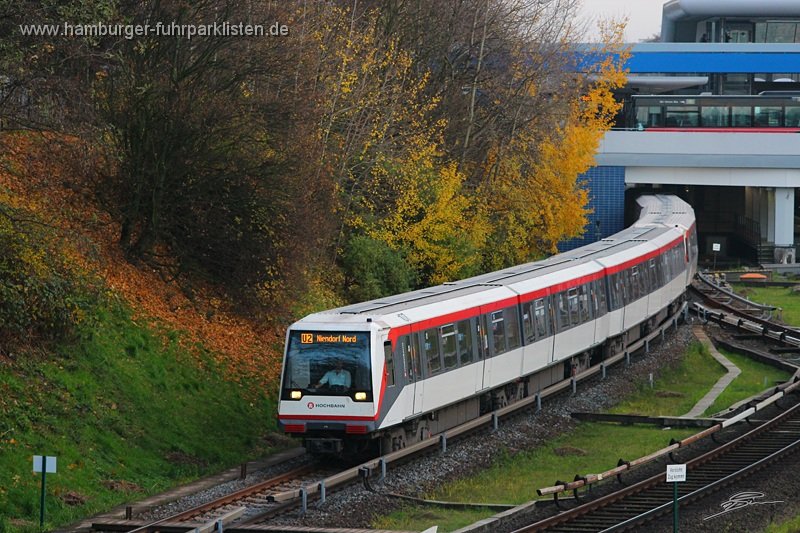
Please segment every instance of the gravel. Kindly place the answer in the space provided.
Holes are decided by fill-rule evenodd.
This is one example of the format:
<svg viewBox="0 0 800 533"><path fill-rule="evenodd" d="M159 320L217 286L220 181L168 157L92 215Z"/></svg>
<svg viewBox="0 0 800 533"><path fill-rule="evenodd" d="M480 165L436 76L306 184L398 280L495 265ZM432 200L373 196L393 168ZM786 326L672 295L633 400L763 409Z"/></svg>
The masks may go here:
<svg viewBox="0 0 800 533"><path fill-rule="evenodd" d="M501 447L511 453L528 450L576 427L576 423L569 414L575 411L596 411L608 408L637 389L637 385L651 373L656 376L665 365L679 361L688 345L694 338L689 327L682 326L676 333L669 334L663 344L652 344L651 353L632 358L632 366L626 369L623 362L610 369L605 380L595 380L579 386L576 396L563 396L544 402L541 413L529 412L508 422L502 421L498 431L478 433L457 442L449 442L446 454L433 454L399 467L390 467L385 482L375 485L377 490L416 496L420 496L448 483L475 473L491 465ZM310 506L305 516L285 515L271 521L271 525L368 528L375 517L392 512L402 504L399 500L368 491L358 483L329 495L323 507Z"/></svg>
<svg viewBox="0 0 800 533"><path fill-rule="evenodd" d="M390 513L404 504L401 500L385 496L380 492L390 492L419 497L453 481L469 476L490 466L501 448L512 454L531 449L575 428L577 424L569 415L575 411L597 411L609 408L636 390L638 385L652 372L657 377L662 369L679 361L694 338L690 326L682 326L668 336L663 344L652 344L650 353L633 357L631 366L626 368L623 362L610 369L605 380L596 379L580 385L576 396L565 395L545 401L541 413L528 412L508 421L502 421L497 432L482 431L457 441L448 442L447 454L435 453L399 466L390 465L384 482L373 484L377 492L368 491L359 482L327 495L326 505L310 504L306 514L290 513L271 520L270 525L326 527L369 528L376 517ZM797 467L798 458L791 458L787 464L760 471L741 484L727 488L684 509L680 512L680 526L682 531L759 531L771 522L796 515L800 506L799 483L784 473ZM299 458L290 462L253 473L244 482L236 480L189 496L136 518L159 518L202 503L302 464L307 458ZM774 504L753 505L709 520L704 519L723 510L722 504L734 494L743 491L763 492L765 496L756 502L781 501ZM550 504L534 507L493 528L492 533L504 533L555 512ZM663 459L644 466L624 475L627 484L664 471ZM705 439L676 455L676 460L685 461L715 446L711 439ZM653 532L672 531L672 515L659 518L646 529ZM616 489L616 483L606 483L594 488L591 495L598 496ZM719 434L724 442L745 428L741 424Z"/></svg>

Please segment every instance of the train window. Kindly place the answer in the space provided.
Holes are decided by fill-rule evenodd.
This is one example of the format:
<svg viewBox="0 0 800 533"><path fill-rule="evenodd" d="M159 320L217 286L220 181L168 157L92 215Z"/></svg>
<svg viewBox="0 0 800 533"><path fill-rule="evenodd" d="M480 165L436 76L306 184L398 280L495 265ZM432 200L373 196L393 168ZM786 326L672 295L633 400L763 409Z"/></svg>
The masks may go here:
<svg viewBox="0 0 800 533"><path fill-rule="evenodd" d="M281 395L281 399L289 399L291 392L297 390L318 391L331 396L347 396L354 390L366 392L371 401L372 391L370 333L363 331L309 331L291 330L289 334ZM339 368L346 370L350 378L348 383L324 379L330 371ZM341 379L341 372L336 372Z"/></svg>
<svg viewBox="0 0 800 533"><path fill-rule="evenodd" d="M534 313L536 336L540 339L548 336L547 324L546 322L545 299L539 299L534 302Z"/></svg>
<svg viewBox="0 0 800 533"><path fill-rule="evenodd" d="M630 284L630 270L626 269L619 273L620 279L620 287L622 295L622 306L626 305L633 301L633 295L631 291Z"/></svg>
<svg viewBox="0 0 800 533"><path fill-rule="evenodd" d="M526 302L522 307L523 317L522 315L523 330L525 342L527 344L534 342L535 338L533 302Z"/></svg>
<svg viewBox="0 0 800 533"><path fill-rule="evenodd" d="M582 285L577 288L578 294L578 302L580 319L580 323L585 323L589 321L591 317L590 312L589 290L588 285Z"/></svg>
<svg viewBox="0 0 800 533"><path fill-rule="evenodd" d="M451 369L455 367L458 361L457 354L457 341L455 327L454 323L440 327L440 331L442 340L442 349L445 369Z"/></svg>
<svg viewBox="0 0 800 533"><path fill-rule="evenodd" d="M630 288L631 302L638 300L640 297L640 275L638 265L634 265L630 270L629 284L628 285Z"/></svg>
<svg viewBox="0 0 800 533"><path fill-rule="evenodd" d="M457 323L458 346L458 352L461 366L472 363L473 359L473 338L469 320L465 320Z"/></svg>
<svg viewBox="0 0 800 533"><path fill-rule="evenodd" d="M596 316L601 316L607 313L606 289L605 291L606 278L602 278L595 281L595 295L597 303L597 311Z"/></svg>
<svg viewBox="0 0 800 533"><path fill-rule="evenodd" d="M520 346L520 338L519 323L517 307L515 306L504 309L503 312L506 328L507 340L507 349L512 350Z"/></svg>
<svg viewBox="0 0 800 533"><path fill-rule="evenodd" d="M478 344L477 356L478 360L489 357L489 345L488 330L486 324L488 315L480 315L476 320L475 325L476 337Z"/></svg>
<svg viewBox="0 0 800 533"><path fill-rule="evenodd" d="M404 363L405 365L404 374L409 382L414 382L419 376L419 366L417 342L418 340L418 334L414 333L412 338L405 336L401 337L399 343L402 348Z"/></svg>
<svg viewBox="0 0 800 533"><path fill-rule="evenodd" d="M387 386L395 386L394 362L391 343L389 340L384 343L384 354L386 366L386 376Z"/></svg>
<svg viewBox="0 0 800 533"><path fill-rule="evenodd" d="M648 295L649 287L649 275L647 265L644 261L639 267L640 271L639 282L639 297L642 298Z"/></svg>
<svg viewBox="0 0 800 533"><path fill-rule="evenodd" d="M504 353L507 349L505 333L505 323L503 315L503 311L495 311L490 314L491 324L491 330L493 342L493 348L494 350L493 355L498 355Z"/></svg>
<svg viewBox="0 0 800 533"><path fill-rule="evenodd" d="M440 358L439 339L436 328L430 328L432 329L425 330L422 335L424 344L424 348L425 360L427 365L428 375L433 375L441 371L442 367Z"/></svg>
<svg viewBox="0 0 800 533"><path fill-rule="evenodd" d="M576 287L567 291L568 304L569 308L570 320L571 325L578 325L580 322L579 308L578 301L578 292Z"/></svg>
<svg viewBox="0 0 800 533"><path fill-rule="evenodd" d="M563 331L570 328L568 305L567 294L566 290L555 295L557 310L558 330Z"/></svg>
<svg viewBox="0 0 800 533"><path fill-rule="evenodd" d="M619 273L609 275L609 300L610 310L614 310L618 309L622 307L620 285L620 278Z"/></svg>
<svg viewBox="0 0 800 533"><path fill-rule="evenodd" d="M649 279L649 286L652 291L659 287L657 273L656 264L656 260L653 258L651 258L648 263Z"/></svg>

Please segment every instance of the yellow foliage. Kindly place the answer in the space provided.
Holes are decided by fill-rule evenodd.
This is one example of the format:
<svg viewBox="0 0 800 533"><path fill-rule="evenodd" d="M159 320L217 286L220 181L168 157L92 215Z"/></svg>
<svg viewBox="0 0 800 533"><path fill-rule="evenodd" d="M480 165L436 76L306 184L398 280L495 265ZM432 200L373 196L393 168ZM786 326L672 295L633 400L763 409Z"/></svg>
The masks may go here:
<svg viewBox="0 0 800 533"><path fill-rule="evenodd" d="M489 199L488 210L494 232L490 242L497 244L486 252L486 267L492 269L521 263L542 255L556 252L556 246L559 241L580 235L587 221L588 192L579 180L579 176L591 167L601 138L610 128L621 105L613 98L613 90L625 84L626 76L622 67L629 53L619 49L624 25L614 25L605 35L609 45L599 55L603 58L596 66L586 92L568 104L568 113L561 124L556 124L542 137L542 130L530 125L520 129L509 144L494 146L484 167L488 178L479 189L479 196Z"/></svg>
<svg viewBox="0 0 800 533"><path fill-rule="evenodd" d="M417 271L425 274L429 283L436 284L467 276L476 272L480 268L481 258L477 252L483 247L488 233L487 219L475 198L464 194L462 188L464 177L453 162L434 169L434 160L427 159L422 161L410 161L397 178L405 184L393 210L370 235L374 238L385 241L393 248L406 250L408 263Z"/></svg>

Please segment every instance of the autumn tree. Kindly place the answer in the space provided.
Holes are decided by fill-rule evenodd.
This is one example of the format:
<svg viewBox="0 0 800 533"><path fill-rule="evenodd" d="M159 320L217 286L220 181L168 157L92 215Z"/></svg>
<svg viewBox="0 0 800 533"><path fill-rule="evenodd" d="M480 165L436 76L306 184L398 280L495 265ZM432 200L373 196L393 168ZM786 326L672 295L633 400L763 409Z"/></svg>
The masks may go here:
<svg viewBox="0 0 800 533"><path fill-rule="evenodd" d="M270 73L283 69L277 53L262 55L270 40L258 42L237 36L209 34L187 38L179 36L147 36L118 42L108 56L109 68L97 73L96 94L106 125L105 131L121 164L111 183L121 219L120 244L130 258L180 271L189 269L240 290L252 288L279 270L293 231L294 197L302 184L291 178L291 160L283 147L293 119L286 108L263 97L261 86L270 81ZM191 3L164 1L136 5L130 15L134 24L219 24L242 19L249 14L238 9L237 3L205 0Z"/></svg>

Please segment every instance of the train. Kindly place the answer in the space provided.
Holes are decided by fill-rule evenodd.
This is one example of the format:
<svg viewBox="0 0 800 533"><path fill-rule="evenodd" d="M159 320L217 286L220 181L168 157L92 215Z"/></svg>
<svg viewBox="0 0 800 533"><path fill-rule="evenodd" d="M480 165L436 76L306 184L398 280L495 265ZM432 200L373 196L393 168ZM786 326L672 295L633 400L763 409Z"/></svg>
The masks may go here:
<svg viewBox="0 0 800 533"><path fill-rule="evenodd" d="M675 195L646 195L637 199L638 218L629 228L592 244L544 259L454 282L311 314L292 324L287 331L279 397L278 422L284 433L301 439L308 453L346 455L368 452L389 453L521 399L599 363L643 336L680 309L697 268L697 235L693 207Z"/></svg>

